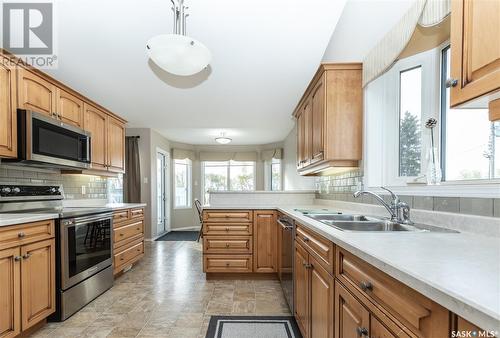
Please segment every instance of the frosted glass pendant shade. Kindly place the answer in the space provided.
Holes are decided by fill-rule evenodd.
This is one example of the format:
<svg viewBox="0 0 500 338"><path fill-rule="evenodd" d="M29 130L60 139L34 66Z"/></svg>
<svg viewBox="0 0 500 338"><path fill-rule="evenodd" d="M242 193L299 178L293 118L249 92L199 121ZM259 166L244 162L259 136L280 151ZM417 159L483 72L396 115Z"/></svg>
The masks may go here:
<svg viewBox="0 0 500 338"><path fill-rule="evenodd" d="M208 66L211 60L211 53L207 47L200 42L187 36L176 34L165 34L156 36L150 39L147 44L149 57L161 68L170 73L181 76L188 76L193 75L201 71Z"/></svg>

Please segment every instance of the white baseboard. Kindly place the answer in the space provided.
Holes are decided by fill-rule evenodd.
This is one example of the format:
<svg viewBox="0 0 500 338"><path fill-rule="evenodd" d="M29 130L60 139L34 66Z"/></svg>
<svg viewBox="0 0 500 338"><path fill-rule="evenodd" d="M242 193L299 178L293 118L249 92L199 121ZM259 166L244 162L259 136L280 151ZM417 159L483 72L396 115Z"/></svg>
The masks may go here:
<svg viewBox="0 0 500 338"><path fill-rule="evenodd" d="M171 229L171 231L190 231L188 230L195 231L199 231L200 229L200 227L198 226L193 226L189 227L183 227L179 228Z"/></svg>

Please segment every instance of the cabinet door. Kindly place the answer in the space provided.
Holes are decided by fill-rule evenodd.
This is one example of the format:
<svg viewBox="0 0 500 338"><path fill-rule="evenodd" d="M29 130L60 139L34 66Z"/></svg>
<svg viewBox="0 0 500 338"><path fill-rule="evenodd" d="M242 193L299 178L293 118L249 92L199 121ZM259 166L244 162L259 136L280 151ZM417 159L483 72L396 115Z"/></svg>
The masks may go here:
<svg viewBox="0 0 500 338"><path fill-rule="evenodd" d="M459 104L500 89L500 2L496 1L452 0L451 47L451 77L459 82L451 89L451 105L455 106Z"/></svg>
<svg viewBox="0 0 500 338"><path fill-rule="evenodd" d="M20 305L21 301L20 264L19 260L20 256L20 250L18 246L14 248L6 249L0 251L0 321L0 338L8 338L17 336L21 331Z"/></svg>
<svg viewBox="0 0 500 338"><path fill-rule="evenodd" d="M84 103L85 116L84 129L87 131L91 132L91 163L93 169L107 169L107 159L106 155L107 149L107 114L92 106Z"/></svg>
<svg viewBox="0 0 500 338"><path fill-rule="evenodd" d="M309 256L309 260L311 268L310 291L310 316L311 320L310 329L310 336L316 338L333 338L334 334L334 279L319 263L313 256Z"/></svg>
<svg viewBox="0 0 500 338"><path fill-rule="evenodd" d="M16 94L16 86L15 69L8 66L8 62L2 62L0 65L0 125L2 126L0 129L0 157L17 157L17 126L15 94Z"/></svg>
<svg viewBox="0 0 500 338"><path fill-rule="evenodd" d="M309 258L307 252L295 241L294 264L294 311L295 318L304 338L309 338L309 313L310 315L309 306L309 270L307 267Z"/></svg>
<svg viewBox="0 0 500 338"><path fill-rule="evenodd" d="M108 166L108 170L116 172L124 172L125 164L124 165L125 149L125 127L123 123L111 117L108 117L107 135L108 139L107 152Z"/></svg>
<svg viewBox="0 0 500 338"><path fill-rule="evenodd" d="M400 332L400 335L395 335L388 329L382 324L382 322L372 315L371 317L370 315L370 330L369 330L371 338L389 338L404 337L408 337L404 332Z"/></svg>
<svg viewBox="0 0 500 338"><path fill-rule="evenodd" d="M277 271L277 220L275 211L254 211L254 272L271 273Z"/></svg>
<svg viewBox="0 0 500 338"><path fill-rule="evenodd" d="M84 117L84 112L83 101L77 97L61 89L57 89L57 113L60 120L65 123L81 128L83 127Z"/></svg>
<svg viewBox="0 0 500 338"><path fill-rule="evenodd" d="M350 338L369 337L369 313L357 299L353 296L337 281L335 284L335 338Z"/></svg>
<svg viewBox="0 0 500 338"><path fill-rule="evenodd" d="M325 97L324 74L319 80L313 90L312 95L312 149L311 160L313 163L324 159L324 134L325 104Z"/></svg>
<svg viewBox="0 0 500 338"><path fill-rule="evenodd" d="M55 245L54 238L50 240L42 241L27 245L21 247L21 256L23 257L21 267L22 329L23 331L31 327L47 317L55 311Z"/></svg>
<svg viewBox="0 0 500 338"><path fill-rule="evenodd" d="M22 68L18 68L18 106L23 109L33 110L33 111L46 114L46 115L55 117L56 87L51 83L47 81L40 76L27 70Z"/></svg>
<svg viewBox="0 0 500 338"><path fill-rule="evenodd" d="M304 130L304 166L308 166L311 162L312 156L312 131L313 127L312 122L313 122L312 115L312 102L310 96L306 101L304 105L304 109L302 114L304 115L304 125L305 123Z"/></svg>
<svg viewBox="0 0 500 338"><path fill-rule="evenodd" d="M299 113L301 114L297 117L297 169L299 169L303 166L305 158L305 116L303 113Z"/></svg>

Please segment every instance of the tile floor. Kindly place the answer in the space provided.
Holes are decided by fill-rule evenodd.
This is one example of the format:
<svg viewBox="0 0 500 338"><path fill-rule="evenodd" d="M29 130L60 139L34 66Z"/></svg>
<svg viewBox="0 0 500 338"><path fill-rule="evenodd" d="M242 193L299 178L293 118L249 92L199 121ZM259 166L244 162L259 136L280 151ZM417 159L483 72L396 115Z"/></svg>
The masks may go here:
<svg viewBox="0 0 500 338"><path fill-rule="evenodd" d="M147 242L145 256L133 269L116 280L112 288L63 323L49 323L30 337L115 337L119 338L138 337L170 337L189 338L205 337L211 315L290 315L279 281L266 281L240 280L230 281L206 280L202 270L202 252L201 244L194 242Z"/></svg>

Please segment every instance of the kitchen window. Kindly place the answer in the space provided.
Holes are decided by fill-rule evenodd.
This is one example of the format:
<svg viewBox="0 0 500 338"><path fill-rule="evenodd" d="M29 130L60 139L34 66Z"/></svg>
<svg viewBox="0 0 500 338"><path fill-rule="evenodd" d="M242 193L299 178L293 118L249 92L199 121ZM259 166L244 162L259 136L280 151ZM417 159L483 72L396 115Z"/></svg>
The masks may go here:
<svg viewBox="0 0 500 338"><path fill-rule="evenodd" d="M270 163L270 186L272 191L278 191L282 190L282 171L281 160L279 159L275 159L273 158Z"/></svg>
<svg viewBox="0 0 500 338"><path fill-rule="evenodd" d="M174 208L191 208L191 192L192 168L192 164L191 160L187 159L180 160L176 159L174 162L175 188L175 201Z"/></svg>
<svg viewBox="0 0 500 338"><path fill-rule="evenodd" d="M255 162L249 161L234 161L207 161L203 162L203 189L205 197L205 203L208 203L208 191L251 191L255 190Z"/></svg>
<svg viewBox="0 0 500 338"><path fill-rule="evenodd" d="M446 79L450 78L450 47L446 46L442 52L442 59L441 96L442 104L441 111L442 115L441 120L442 145L441 162L444 181L450 181L492 179L500 178L500 122L489 122L489 110L484 108L470 109L450 109L450 89L446 87Z"/></svg>

